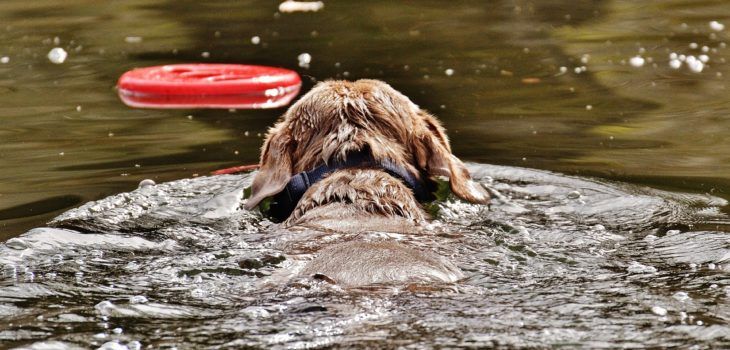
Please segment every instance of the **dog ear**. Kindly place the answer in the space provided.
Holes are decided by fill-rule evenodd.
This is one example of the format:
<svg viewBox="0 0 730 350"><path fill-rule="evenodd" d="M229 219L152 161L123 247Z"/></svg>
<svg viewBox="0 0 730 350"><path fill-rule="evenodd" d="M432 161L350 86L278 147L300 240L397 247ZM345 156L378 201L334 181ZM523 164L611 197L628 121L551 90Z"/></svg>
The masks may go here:
<svg viewBox="0 0 730 350"><path fill-rule="evenodd" d="M286 127L280 123L270 130L262 148L260 168L253 181L251 189L251 196L247 201L244 207L248 210L252 209L258 205L260 201L267 197L274 195L283 190L293 174L289 136L283 129Z"/></svg>
<svg viewBox="0 0 730 350"><path fill-rule="evenodd" d="M419 167L431 176L444 176L449 178L452 192L462 199L473 203L488 204L490 199L488 192L479 184L472 180L468 170L460 159L452 154L448 139L443 128L436 118L424 111L419 109L417 118L424 122L425 128L417 128L414 154Z"/></svg>

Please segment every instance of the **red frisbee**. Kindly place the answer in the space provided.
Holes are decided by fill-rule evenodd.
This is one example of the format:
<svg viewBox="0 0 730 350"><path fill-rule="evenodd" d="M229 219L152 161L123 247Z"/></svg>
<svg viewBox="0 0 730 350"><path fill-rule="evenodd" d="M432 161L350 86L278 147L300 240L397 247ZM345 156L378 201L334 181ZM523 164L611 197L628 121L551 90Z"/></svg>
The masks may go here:
<svg viewBox="0 0 730 350"><path fill-rule="evenodd" d="M230 64L176 64L135 69L124 73L120 78L117 85L120 98L128 106L142 108L226 108L249 109L272 108L288 105L299 92L301 85L301 79L297 73L287 69L263 66Z"/></svg>

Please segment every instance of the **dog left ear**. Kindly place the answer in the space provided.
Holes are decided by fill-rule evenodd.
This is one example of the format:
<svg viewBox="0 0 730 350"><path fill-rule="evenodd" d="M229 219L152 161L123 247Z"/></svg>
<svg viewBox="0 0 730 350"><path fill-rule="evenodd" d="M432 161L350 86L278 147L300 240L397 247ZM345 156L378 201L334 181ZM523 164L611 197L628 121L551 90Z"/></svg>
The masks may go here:
<svg viewBox="0 0 730 350"><path fill-rule="evenodd" d="M244 206L248 211L257 206L261 200L274 195L282 191L292 176L293 167L291 159L291 153L289 149L289 140L286 132L282 132L283 124L279 124L270 130L263 145L259 172L256 174L251 187L252 190L251 195Z"/></svg>
<svg viewBox="0 0 730 350"><path fill-rule="evenodd" d="M491 200L487 191L479 184L472 180L468 170L461 160L452 154L448 139L443 128L435 117L420 109L417 118L425 124L425 128L418 128L415 140L414 151L418 165L422 169L430 176L444 176L449 178L452 192L462 199L473 203L486 204Z"/></svg>

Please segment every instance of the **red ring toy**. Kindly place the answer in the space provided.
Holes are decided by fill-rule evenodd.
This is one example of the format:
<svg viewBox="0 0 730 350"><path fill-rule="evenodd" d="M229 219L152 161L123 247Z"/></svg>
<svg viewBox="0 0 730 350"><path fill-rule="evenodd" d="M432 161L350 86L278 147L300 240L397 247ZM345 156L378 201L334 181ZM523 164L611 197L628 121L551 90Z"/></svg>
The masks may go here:
<svg viewBox="0 0 730 350"><path fill-rule="evenodd" d="M139 108L204 108L251 109L274 108L287 105L298 94L301 87L301 79L297 73L287 69L263 66L231 64L175 64L134 69L123 74L117 84L119 96L123 102L129 106Z"/></svg>

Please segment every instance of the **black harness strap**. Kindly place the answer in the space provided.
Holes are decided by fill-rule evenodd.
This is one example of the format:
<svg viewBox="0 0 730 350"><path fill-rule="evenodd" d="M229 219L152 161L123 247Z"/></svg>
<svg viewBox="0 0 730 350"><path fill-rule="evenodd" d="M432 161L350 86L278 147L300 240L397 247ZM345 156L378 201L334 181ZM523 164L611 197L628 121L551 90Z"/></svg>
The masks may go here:
<svg viewBox="0 0 730 350"><path fill-rule="evenodd" d="M312 170L299 173L293 176L282 191L272 197L267 214L278 221L282 221L288 218L306 191L314 184L335 171L350 168L366 168L381 169L406 184L413 192L417 200L424 202L432 200L433 196L429 187L420 178L403 167L396 164L390 160L376 161L367 149L366 150L348 154L345 161L336 161L318 167Z"/></svg>

